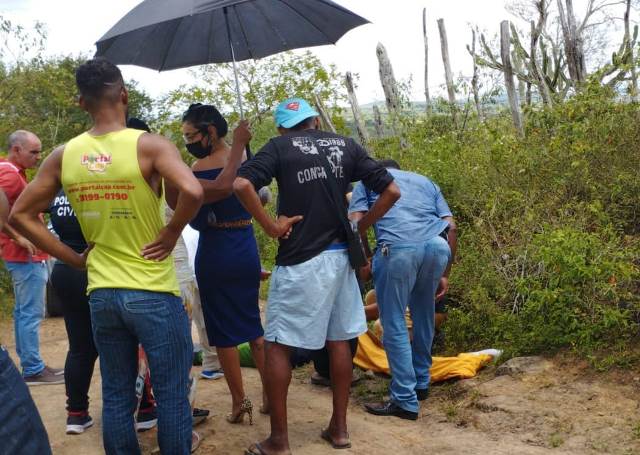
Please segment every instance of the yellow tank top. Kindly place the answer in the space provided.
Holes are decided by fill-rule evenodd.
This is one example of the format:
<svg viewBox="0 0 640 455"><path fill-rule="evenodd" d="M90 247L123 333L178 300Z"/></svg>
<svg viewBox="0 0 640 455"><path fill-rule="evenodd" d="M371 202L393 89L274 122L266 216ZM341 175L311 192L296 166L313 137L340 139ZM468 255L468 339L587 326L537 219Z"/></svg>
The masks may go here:
<svg viewBox="0 0 640 455"><path fill-rule="evenodd" d="M68 142L63 153L61 178L63 187L71 205L76 214L86 241L95 245L87 260L88 278L88 292L102 288L120 288L172 293L180 295L172 256L160 262L147 260L141 256L141 248L155 239L159 231L164 227L163 198L156 195L142 175L137 157L137 143L142 131L131 129L126 129L95 137L85 132Z"/></svg>

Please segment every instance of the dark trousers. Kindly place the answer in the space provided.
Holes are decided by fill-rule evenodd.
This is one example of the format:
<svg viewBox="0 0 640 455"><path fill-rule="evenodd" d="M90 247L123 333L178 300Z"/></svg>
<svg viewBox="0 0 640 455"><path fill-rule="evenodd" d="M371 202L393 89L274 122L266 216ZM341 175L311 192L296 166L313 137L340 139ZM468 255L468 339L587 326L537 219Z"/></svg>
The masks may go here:
<svg viewBox="0 0 640 455"><path fill-rule="evenodd" d="M316 351L312 351L311 357L313 361L315 371L321 376L330 379L330 363L329 354L326 347ZM348 340L350 346L352 358L356 356L355 355L357 350L358 342L358 338L353 338L355 339Z"/></svg>
<svg viewBox="0 0 640 455"><path fill-rule="evenodd" d="M52 455L48 437L40 416L27 387L23 379L4 348L0 347L0 455Z"/></svg>
<svg viewBox="0 0 640 455"><path fill-rule="evenodd" d="M89 303L86 293L88 283L86 271L80 271L63 263L57 262L54 267L51 277L51 283L62 303L63 314L69 342L69 350L67 354L65 365L65 384L67 399L67 412L87 412L89 403L88 393L96 360L98 353L94 343ZM146 380L140 407L141 412L152 411L155 405L155 401L151 391L151 384Z"/></svg>
<svg viewBox="0 0 640 455"><path fill-rule="evenodd" d="M87 287L87 273L73 268L63 263L57 262L54 267L51 277L51 284L61 300L65 324L69 342L69 350L67 354L65 365L65 385L67 397L67 411L72 412L87 412L89 401L88 394L95 363L98 355L93 338L89 304L86 293Z"/></svg>

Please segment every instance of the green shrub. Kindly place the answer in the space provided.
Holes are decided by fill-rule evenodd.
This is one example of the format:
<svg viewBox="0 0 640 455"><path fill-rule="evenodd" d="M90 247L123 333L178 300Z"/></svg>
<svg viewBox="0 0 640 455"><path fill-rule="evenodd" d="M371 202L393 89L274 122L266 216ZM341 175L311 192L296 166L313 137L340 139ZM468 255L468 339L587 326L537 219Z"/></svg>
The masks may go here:
<svg viewBox="0 0 640 455"><path fill-rule="evenodd" d="M459 228L459 254L451 276L451 306L447 328L448 350L452 352L491 347L504 349L507 355L551 352L568 347L601 365L625 364L632 355L629 348L638 332L640 277L640 216L638 196L640 192L639 105L619 103L611 92L598 86L591 86L576 97L551 109L535 108L526 111L526 136L521 139L514 134L508 114L500 113L482 124L472 119L461 132L439 117L413 123L407 134L410 149L402 150L398 141L387 139L373 142L372 149L376 158L393 157L406 169L427 175L440 185L455 215Z"/></svg>

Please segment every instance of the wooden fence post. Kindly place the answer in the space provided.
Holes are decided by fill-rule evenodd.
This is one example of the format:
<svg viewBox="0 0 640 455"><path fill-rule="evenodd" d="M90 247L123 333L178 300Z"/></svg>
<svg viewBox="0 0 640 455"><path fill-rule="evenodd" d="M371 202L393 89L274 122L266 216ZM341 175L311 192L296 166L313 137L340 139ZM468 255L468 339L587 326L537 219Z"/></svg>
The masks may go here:
<svg viewBox="0 0 640 455"><path fill-rule="evenodd" d="M375 127L376 135L379 139L384 137L384 127L381 114L379 108L374 103L373 107L374 125Z"/></svg>
<svg viewBox="0 0 640 455"><path fill-rule="evenodd" d="M379 71L381 83L384 91L386 104L389 116L391 119L391 125L394 135L399 136L401 148L407 148L407 141L402 132L398 126L398 119L401 112L400 107L400 98L397 84L390 61L385 48L381 43L378 43L376 51L379 63Z"/></svg>
<svg viewBox="0 0 640 455"><path fill-rule="evenodd" d="M449 101L453 120L455 125L457 125L457 115L456 117L457 110L454 85L449 56L447 35L443 18L437 20L440 35L442 59L445 71L445 77Z"/></svg>
<svg viewBox="0 0 640 455"><path fill-rule="evenodd" d="M518 93L515 86L514 79L513 70L510 57L510 49L511 45L510 40L510 26L509 21L501 21L501 55L506 88L513 120L515 128L520 136L524 136L524 132L518 98Z"/></svg>
<svg viewBox="0 0 640 455"><path fill-rule="evenodd" d="M477 62L476 45L476 30L472 28L472 42L471 47L467 46L468 51L472 57L473 61L473 74L471 82L474 101L478 118L480 122L484 122L484 118L480 102L479 91L479 74Z"/></svg>
<svg viewBox="0 0 640 455"><path fill-rule="evenodd" d="M346 74L345 82L347 89L349 100L350 102L358 136L362 146L366 147L369 141L369 139L365 124L362 118L362 116L355 92L352 75L349 71Z"/></svg>
<svg viewBox="0 0 640 455"><path fill-rule="evenodd" d="M325 130L328 130L336 134L336 130L331 120L331 118L326 109L322 101L317 94L314 94L314 103L320 115L321 119L323 125Z"/></svg>
<svg viewBox="0 0 640 455"><path fill-rule="evenodd" d="M429 62L428 53L429 55L428 48L427 25L426 18L426 8L423 8L423 33L424 45L425 59L424 82L424 90L426 102L426 112L429 116L432 112L432 108L430 98L429 86L428 75L428 60Z"/></svg>

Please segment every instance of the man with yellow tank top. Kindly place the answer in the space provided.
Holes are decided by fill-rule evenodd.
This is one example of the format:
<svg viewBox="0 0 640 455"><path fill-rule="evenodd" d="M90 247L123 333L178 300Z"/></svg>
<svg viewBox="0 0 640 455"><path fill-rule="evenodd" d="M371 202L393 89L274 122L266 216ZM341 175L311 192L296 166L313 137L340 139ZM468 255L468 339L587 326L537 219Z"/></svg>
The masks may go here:
<svg viewBox="0 0 640 455"><path fill-rule="evenodd" d="M103 433L104 447L107 454L140 454L133 417L136 405L134 389L137 373L137 351L139 342L147 353L158 410L158 439L161 453L183 455L191 451L191 412L188 399L192 346L187 315L182 305L171 253L185 225L196 213L202 201L202 188L189 169L182 161L176 147L161 136L125 128L128 96L119 68L103 59L93 59L80 66L76 73L81 107L89 113L94 123L91 129L53 151L45 161L35 179L16 203L11 219L16 228L37 246L70 265L88 269L88 288L94 337L99 354L103 394ZM60 242L38 221L37 214L47 207L62 185L80 223L84 237L92 247L80 255ZM162 178L179 189L178 203L174 214L165 227L162 205Z"/></svg>

